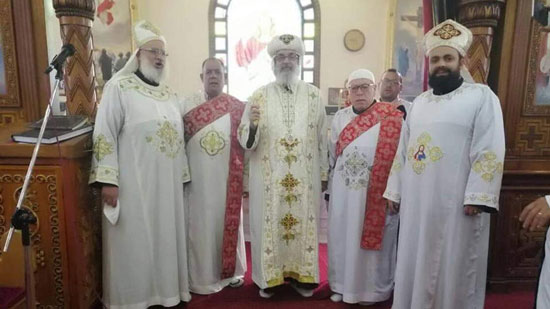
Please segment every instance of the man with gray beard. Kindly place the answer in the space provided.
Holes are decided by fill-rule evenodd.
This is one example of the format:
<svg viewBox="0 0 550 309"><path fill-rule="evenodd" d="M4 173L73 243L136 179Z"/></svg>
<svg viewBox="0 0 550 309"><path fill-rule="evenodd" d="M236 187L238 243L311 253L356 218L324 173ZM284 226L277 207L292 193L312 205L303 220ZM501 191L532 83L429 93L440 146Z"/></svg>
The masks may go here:
<svg viewBox="0 0 550 309"><path fill-rule="evenodd" d="M183 112L174 93L163 83L166 72L166 44L158 29L148 22L143 21L136 24L134 34L138 47L123 68L113 76L105 86L97 114L93 137L94 145L89 183L100 188L104 217L102 225L103 233L103 302L107 308L146 308L153 305L174 306L191 298L188 285L188 278L183 189L182 183L190 181L186 155L184 147Z"/></svg>
<svg viewBox="0 0 550 309"><path fill-rule="evenodd" d="M296 291L304 297L310 297L319 282L317 224L319 215L320 195L326 188L328 176L327 132L325 110L319 94L319 89L299 79L304 48L302 40L295 35L285 34L274 38L268 45L268 52L273 60L272 64L276 81L257 89L250 98L242 117L238 132L239 141L244 148L250 150L249 177L249 194L252 259L252 278L260 289L260 297L269 298L274 294L273 287L281 285L288 280Z"/></svg>

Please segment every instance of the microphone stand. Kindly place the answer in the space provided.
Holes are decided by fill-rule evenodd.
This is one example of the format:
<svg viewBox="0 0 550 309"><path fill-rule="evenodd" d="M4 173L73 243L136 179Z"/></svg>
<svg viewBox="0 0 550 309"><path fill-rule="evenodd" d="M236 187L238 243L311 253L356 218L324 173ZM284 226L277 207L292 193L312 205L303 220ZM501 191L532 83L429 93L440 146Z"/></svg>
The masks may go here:
<svg viewBox="0 0 550 309"><path fill-rule="evenodd" d="M59 88L60 82L63 78L63 61L56 61L57 55L46 72L46 74L54 68L57 72L55 78L56 79L54 89L46 109L38 137L27 171L21 191L18 200L16 208L11 220L11 226L2 252L7 252L15 229L22 231L22 242L24 250L25 274L26 309L36 309L34 278L32 266L30 241L29 224L35 224L37 220L29 210L22 208L22 206L31 178L32 173L37 157L51 111L51 107Z"/></svg>

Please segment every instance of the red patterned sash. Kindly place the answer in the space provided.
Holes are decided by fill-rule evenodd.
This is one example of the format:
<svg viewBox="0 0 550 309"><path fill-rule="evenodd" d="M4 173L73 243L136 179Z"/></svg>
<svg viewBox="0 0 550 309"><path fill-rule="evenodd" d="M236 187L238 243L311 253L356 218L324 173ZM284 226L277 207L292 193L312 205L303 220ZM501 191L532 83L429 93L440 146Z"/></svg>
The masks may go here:
<svg viewBox="0 0 550 309"><path fill-rule="evenodd" d="M341 132L336 147L336 157L340 156L345 148L362 134L380 122L380 130L373 165L367 190L367 197L365 214L361 242L362 249L380 250L382 244L386 213L386 205L383 195L393 160L398 146L403 117L403 113L390 103L375 103L369 110L361 114L352 120Z"/></svg>
<svg viewBox="0 0 550 309"><path fill-rule="evenodd" d="M222 251L222 279L229 278L235 275L236 259L239 226L241 219L241 206L243 187L244 151L240 145L237 138L237 131L244 109L244 104L234 97L223 94L190 110L184 117L185 141L189 141L196 133L206 126L228 113L230 114L231 128L231 134L229 168L229 172L227 184L226 202Z"/></svg>

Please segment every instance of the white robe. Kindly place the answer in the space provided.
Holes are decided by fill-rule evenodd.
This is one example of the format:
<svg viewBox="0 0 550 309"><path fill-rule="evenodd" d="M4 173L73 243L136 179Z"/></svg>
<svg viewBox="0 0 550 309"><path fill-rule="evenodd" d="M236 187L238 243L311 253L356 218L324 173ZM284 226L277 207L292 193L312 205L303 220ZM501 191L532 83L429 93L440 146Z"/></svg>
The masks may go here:
<svg viewBox="0 0 550 309"><path fill-rule="evenodd" d="M180 302L190 300L188 281L184 204L182 182L188 181L187 161L184 149L182 112L177 99L167 86L152 87L133 74L113 78L106 86L97 113L94 134L94 149L90 182L113 184L119 187L119 203L120 213L118 221L114 226L104 217L103 224L103 303L110 308L146 308L152 305L174 306Z"/></svg>
<svg viewBox="0 0 550 309"><path fill-rule="evenodd" d="M323 104L319 96L319 89L300 80L289 93L276 83L271 83L256 90L250 99L243 115L239 129L239 141L245 148L249 137L249 107L254 101L260 105L261 116L253 145L250 146L249 181L250 224L252 255L252 278L261 289L282 284L285 278L293 278L304 283L319 283L318 254L318 238L317 231L321 192L321 180L328 180L328 166L326 116Z"/></svg>
<svg viewBox="0 0 550 309"><path fill-rule="evenodd" d="M239 225L235 274L233 278L221 279L222 263L222 250L226 204L227 181L229 172L230 140L231 126L230 115L226 114L205 127L194 135L186 144L186 151L193 180L185 185L186 210L189 262L189 279L191 292L202 294L208 294L218 292L230 283L235 278L243 278L246 270L246 257L243 227L242 212L241 208L241 221ZM205 96L201 93L186 99L184 103L185 113L206 101Z"/></svg>
<svg viewBox="0 0 550 309"><path fill-rule="evenodd" d="M545 256L541 271L537 295L537 309L543 309L550 308L550 227L547 231L545 245L544 244ZM546 195L546 201L549 206L550 204L550 195Z"/></svg>
<svg viewBox="0 0 550 309"><path fill-rule="evenodd" d="M333 118L329 146L331 173L331 192L328 211L329 217L328 251L329 265L329 282L332 291L343 295L343 301L348 303L369 302L380 302L390 298L393 287L396 257L397 236L399 216L387 213L381 250L364 250L360 246L364 221L370 170L372 169L380 128L380 124L375 125L357 138L345 148L340 156L335 160L335 150L340 132L357 116L353 111L351 106L337 112Z"/></svg>
<svg viewBox="0 0 550 309"><path fill-rule="evenodd" d="M502 175L505 148L502 113L498 98L486 85L463 83L459 88L445 95L437 96L430 90L416 98L403 128L399 147L384 196L392 201L401 202L400 213L400 226L393 309L435 308L456 309L460 308L469 309L483 308L484 304L488 250L490 217L488 213L472 216L466 216L463 209L464 205L482 205L497 212Z"/></svg>

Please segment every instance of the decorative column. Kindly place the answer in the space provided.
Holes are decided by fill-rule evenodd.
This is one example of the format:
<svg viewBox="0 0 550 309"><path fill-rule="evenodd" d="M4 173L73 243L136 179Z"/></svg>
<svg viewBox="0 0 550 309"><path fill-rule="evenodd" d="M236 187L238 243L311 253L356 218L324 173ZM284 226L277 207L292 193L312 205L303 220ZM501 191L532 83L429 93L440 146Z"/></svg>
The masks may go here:
<svg viewBox="0 0 550 309"><path fill-rule="evenodd" d="M95 0L53 0L53 6L60 23L62 40L64 44L70 43L75 47L76 51L75 55L69 58L66 64L64 72L65 74L64 78L65 90L67 98L67 109L69 114L74 115L85 115L89 117L93 120L95 117L97 103L95 87L96 83L93 62L93 46L91 29L95 12Z"/></svg>
<svg viewBox="0 0 550 309"><path fill-rule="evenodd" d="M459 0L458 9L458 21L471 30L474 36L472 44L468 52L469 61L468 66L470 72L476 82L487 84L487 78L489 73L490 63L490 55L493 41L494 31L503 13L505 0Z"/></svg>

